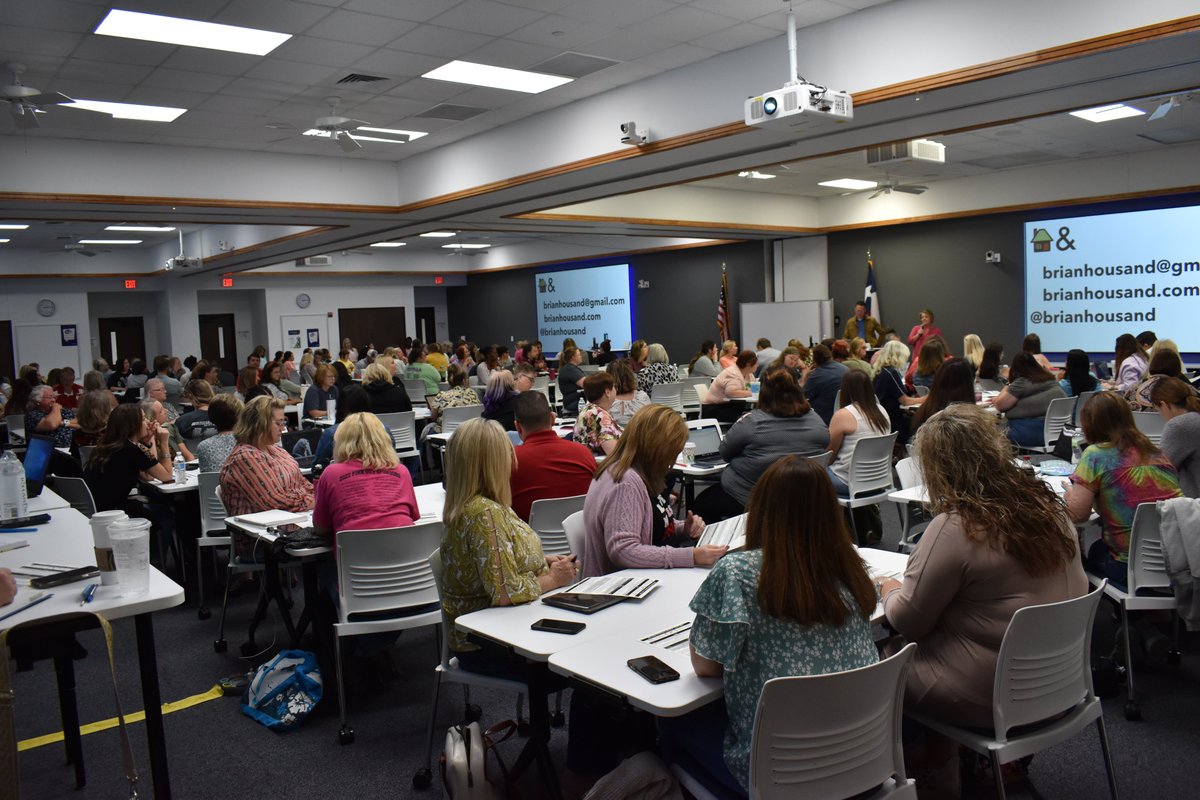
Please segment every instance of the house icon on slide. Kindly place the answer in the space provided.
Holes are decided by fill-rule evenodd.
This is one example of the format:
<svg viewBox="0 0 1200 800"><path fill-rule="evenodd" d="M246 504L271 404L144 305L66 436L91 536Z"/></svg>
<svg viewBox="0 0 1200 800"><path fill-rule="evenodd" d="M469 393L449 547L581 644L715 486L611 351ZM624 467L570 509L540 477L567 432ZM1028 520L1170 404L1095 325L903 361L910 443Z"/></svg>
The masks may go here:
<svg viewBox="0 0 1200 800"><path fill-rule="evenodd" d="M1052 237L1046 229L1036 228L1031 241L1034 252L1049 252L1051 249Z"/></svg>

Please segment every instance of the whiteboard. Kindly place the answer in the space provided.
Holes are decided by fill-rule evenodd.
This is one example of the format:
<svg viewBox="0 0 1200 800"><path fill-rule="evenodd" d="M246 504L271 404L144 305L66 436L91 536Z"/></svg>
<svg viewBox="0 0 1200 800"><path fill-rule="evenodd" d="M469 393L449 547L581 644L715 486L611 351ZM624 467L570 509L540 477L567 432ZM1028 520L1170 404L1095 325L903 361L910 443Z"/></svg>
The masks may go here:
<svg viewBox="0 0 1200 800"><path fill-rule="evenodd" d="M760 336L769 339L775 349L783 349L790 338L795 338L807 345L810 339L814 342L833 335L833 299L740 304L741 336L740 342L742 349L753 349Z"/></svg>
<svg viewBox="0 0 1200 800"><path fill-rule="evenodd" d="M37 363L43 375L48 374L51 369L70 366L74 369L77 376L81 375L78 339L74 346L62 346L61 324L13 325L18 366L30 363ZM80 329L86 332L86 328L76 325L77 336Z"/></svg>

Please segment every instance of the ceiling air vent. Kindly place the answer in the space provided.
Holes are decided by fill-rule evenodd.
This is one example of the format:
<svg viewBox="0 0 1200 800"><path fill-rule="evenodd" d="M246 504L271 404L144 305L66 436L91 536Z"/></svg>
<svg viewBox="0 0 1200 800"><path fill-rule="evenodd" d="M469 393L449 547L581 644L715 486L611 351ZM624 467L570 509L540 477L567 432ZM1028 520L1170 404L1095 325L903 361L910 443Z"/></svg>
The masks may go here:
<svg viewBox="0 0 1200 800"><path fill-rule="evenodd" d="M317 255L301 258L296 260L296 266L301 267L329 267L333 265L333 258L329 255Z"/></svg>
<svg viewBox="0 0 1200 800"><path fill-rule="evenodd" d="M866 148L866 162L870 165L885 165L899 163L910 163L914 161L923 161L939 163L945 163L945 146L940 143L928 140L919 139L908 141L897 142Z"/></svg>
<svg viewBox="0 0 1200 800"><path fill-rule="evenodd" d="M384 77L355 73L350 73L337 81L336 84L346 84L367 83L383 81L388 79Z"/></svg>

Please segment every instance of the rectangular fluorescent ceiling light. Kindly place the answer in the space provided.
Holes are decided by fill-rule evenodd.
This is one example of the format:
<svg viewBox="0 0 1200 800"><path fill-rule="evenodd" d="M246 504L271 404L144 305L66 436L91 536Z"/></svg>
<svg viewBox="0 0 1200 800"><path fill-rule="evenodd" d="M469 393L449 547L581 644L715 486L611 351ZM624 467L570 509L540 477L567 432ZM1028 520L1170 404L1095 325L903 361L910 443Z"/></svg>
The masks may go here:
<svg viewBox="0 0 1200 800"><path fill-rule="evenodd" d="M390 248L404 247L407 244L404 242L379 242L370 245L371 247Z"/></svg>
<svg viewBox="0 0 1200 800"><path fill-rule="evenodd" d="M126 225L109 225L104 230L112 231L135 232L170 232L175 230L175 227L165 226L148 226Z"/></svg>
<svg viewBox="0 0 1200 800"><path fill-rule="evenodd" d="M420 234L421 237L426 238L441 238L452 237L456 235L454 232L442 231L434 231Z"/></svg>
<svg viewBox="0 0 1200 800"><path fill-rule="evenodd" d="M423 78L529 93L539 93L573 81L573 78L493 66L456 60L424 74Z"/></svg>
<svg viewBox="0 0 1200 800"><path fill-rule="evenodd" d="M831 188L854 190L862 190L875 188L879 185L874 181L846 178L820 182L819 181L818 185Z"/></svg>
<svg viewBox="0 0 1200 800"><path fill-rule="evenodd" d="M289 34L145 13L113 9L95 30L96 34L255 55L266 55L292 37Z"/></svg>
<svg viewBox="0 0 1200 800"><path fill-rule="evenodd" d="M426 132L371 128L360 127L356 129L354 133L345 133L352 139L356 141L368 141L398 144L403 144L425 136ZM386 138L363 135L356 132L365 130L391 133L408 137L404 139L398 138ZM329 138L333 137L330 132L314 128L306 131L302 135Z"/></svg>
<svg viewBox="0 0 1200 800"><path fill-rule="evenodd" d="M75 100L74 102L61 104L65 107L71 107L109 114L118 119L125 119L160 122L173 122L188 109L91 100Z"/></svg>
<svg viewBox="0 0 1200 800"><path fill-rule="evenodd" d="M738 177L750 179L765 180L774 179L777 175L760 172L756 170L751 170L749 171L742 171L738 173Z"/></svg>
<svg viewBox="0 0 1200 800"><path fill-rule="evenodd" d="M1115 120L1128 117L1145 115L1145 112L1134 107L1118 103L1114 104L1069 112L1070 115L1095 123Z"/></svg>
<svg viewBox="0 0 1200 800"><path fill-rule="evenodd" d="M449 243L451 244L442 245L443 248L452 249L481 249L490 247L490 244L479 244L457 243Z"/></svg>
<svg viewBox="0 0 1200 800"><path fill-rule="evenodd" d="M7 238L0 238L0 244L5 243L9 243L11 240Z"/></svg>
<svg viewBox="0 0 1200 800"><path fill-rule="evenodd" d="M29 225L27 224L0 224L0 230L23 230L28 229Z"/></svg>
<svg viewBox="0 0 1200 800"><path fill-rule="evenodd" d="M126 245L141 244L143 240L137 239L82 239L77 243L81 244L98 245Z"/></svg>

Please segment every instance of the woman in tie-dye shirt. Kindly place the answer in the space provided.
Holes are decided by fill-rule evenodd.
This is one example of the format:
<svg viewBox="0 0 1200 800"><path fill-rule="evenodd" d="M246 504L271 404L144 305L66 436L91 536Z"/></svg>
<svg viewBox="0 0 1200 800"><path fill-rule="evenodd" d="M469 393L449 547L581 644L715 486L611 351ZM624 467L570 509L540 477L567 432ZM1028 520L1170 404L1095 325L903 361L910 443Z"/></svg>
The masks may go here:
<svg viewBox="0 0 1200 800"><path fill-rule="evenodd" d="M1177 472L1170 460L1137 429L1127 403L1115 392L1102 392L1094 396L1081 411L1081 423L1085 439L1092 443L1083 454L1071 479L1071 486L1066 498L1069 516L1076 522L1087 521L1094 505L1100 516L1103 538L1089 550L1085 563L1089 571L1106 577L1123 589L1127 582L1127 566L1132 523L1138 504L1181 496Z"/></svg>

